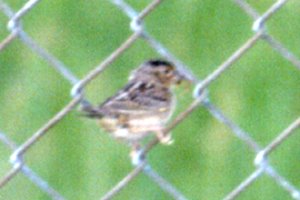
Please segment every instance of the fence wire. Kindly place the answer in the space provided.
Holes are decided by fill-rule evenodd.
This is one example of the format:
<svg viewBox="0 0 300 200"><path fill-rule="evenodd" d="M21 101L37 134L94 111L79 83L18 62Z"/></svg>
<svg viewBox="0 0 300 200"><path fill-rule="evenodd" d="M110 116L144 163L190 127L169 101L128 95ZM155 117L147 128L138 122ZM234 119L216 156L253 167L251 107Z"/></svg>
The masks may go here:
<svg viewBox="0 0 300 200"><path fill-rule="evenodd" d="M194 96L194 100L186 110L181 113L165 128L164 133L167 134L177 125L181 122L198 107L201 106L208 110L215 119L229 127L233 134L247 145L257 155L254 161L256 168L249 176L228 194L223 196L225 200L235 199L237 197L257 180L264 175L271 177L278 186L290 194L291 198L300 200L300 190L296 187L283 176L278 173L268 161L268 156L293 134L300 125L300 118L295 119L295 121L288 125L286 129L281 132L265 147L260 147L255 140L251 138L249 134L226 116L215 106L210 102L206 91L212 82L217 79L229 69L240 58L250 49L254 47L258 42L264 41L280 55L300 70L300 60L290 51L285 47L271 35L267 31L265 25L270 18L286 5L289 0L279 0L269 7L264 13L260 14L254 9L244 0L234 0L233 3L237 4L242 10L254 20L252 28L253 34L249 39L219 66L204 79L200 80L188 69L190 68L178 59L166 48L145 30L145 26L143 20L154 10L158 9L163 0L154 0L140 12L134 10L129 4L122 0L111 0L112 5L116 6L130 18L130 25L132 33L121 45L97 66L87 73L87 75L80 79L73 75L73 74L65 64L41 46L23 30L21 22L23 17L34 8L35 10L40 0L29 0L17 12L13 12L7 3L0 0L0 9L8 18L7 26L10 33L0 42L0 51L5 51L5 48L15 40L20 40L29 49L49 63L49 66L53 67L63 79L69 81L72 87L71 94L72 98L69 103L46 123L22 144L17 146L5 133L0 132L0 142L9 149L13 151L9 159L13 167L0 179L0 189L2 188L19 173L23 174L41 190L47 194L53 199L65 199L62 195L26 165L23 159L29 148L34 148L35 144L53 127L57 125L67 114L80 104L84 106L89 103L84 97L83 91L85 87L124 52L130 48L137 40L141 39L145 41L158 53L163 57L175 63L183 73L195 82ZM152 169L150 165L147 161L143 161L130 172L108 192L100 198L103 199L110 199L117 194L141 173L145 174L164 191L175 199L187 199L181 192ZM155 138L147 144L141 153L146 154L150 151L158 144L158 140Z"/></svg>

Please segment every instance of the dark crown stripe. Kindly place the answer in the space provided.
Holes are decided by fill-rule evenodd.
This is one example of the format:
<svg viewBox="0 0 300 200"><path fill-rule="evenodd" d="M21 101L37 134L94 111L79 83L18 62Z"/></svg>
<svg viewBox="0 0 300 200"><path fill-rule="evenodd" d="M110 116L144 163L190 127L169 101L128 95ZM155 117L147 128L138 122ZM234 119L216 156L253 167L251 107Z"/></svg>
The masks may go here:
<svg viewBox="0 0 300 200"><path fill-rule="evenodd" d="M153 66L159 66L163 65L172 66L172 63L171 63L167 61L156 59L158 60L150 60L146 63Z"/></svg>

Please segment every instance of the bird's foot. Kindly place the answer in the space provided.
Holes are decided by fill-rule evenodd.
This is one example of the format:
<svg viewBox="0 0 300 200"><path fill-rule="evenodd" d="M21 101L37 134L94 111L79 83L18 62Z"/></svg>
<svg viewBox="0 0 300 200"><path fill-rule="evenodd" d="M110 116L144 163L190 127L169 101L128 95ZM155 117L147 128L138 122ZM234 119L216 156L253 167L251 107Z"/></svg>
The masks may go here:
<svg viewBox="0 0 300 200"><path fill-rule="evenodd" d="M169 145L173 144L174 140L172 138L171 133L164 134L163 132L159 131L156 135L161 144L168 145Z"/></svg>

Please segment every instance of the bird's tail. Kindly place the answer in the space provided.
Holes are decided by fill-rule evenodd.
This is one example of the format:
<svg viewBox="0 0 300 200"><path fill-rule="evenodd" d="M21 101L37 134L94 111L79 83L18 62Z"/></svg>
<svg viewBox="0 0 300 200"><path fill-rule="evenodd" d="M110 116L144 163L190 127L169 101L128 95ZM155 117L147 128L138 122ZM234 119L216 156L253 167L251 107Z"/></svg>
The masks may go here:
<svg viewBox="0 0 300 200"><path fill-rule="evenodd" d="M98 109L100 108L95 107L89 103L86 103L86 102L82 104L81 105L80 111L82 112L81 115L82 116L92 118L101 118L103 117L103 113Z"/></svg>

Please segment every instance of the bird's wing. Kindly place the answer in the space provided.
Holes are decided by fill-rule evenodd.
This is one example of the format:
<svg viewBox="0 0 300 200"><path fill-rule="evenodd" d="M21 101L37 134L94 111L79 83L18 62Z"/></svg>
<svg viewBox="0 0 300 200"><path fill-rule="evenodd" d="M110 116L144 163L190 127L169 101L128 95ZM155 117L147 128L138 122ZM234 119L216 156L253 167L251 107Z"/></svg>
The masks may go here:
<svg viewBox="0 0 300 200"><path fill-rule="evenodd" d="M168 110L170 106L170 101L171 95L169 90L164 90L148 83L140 82L130 82L120 91L114 96L108 99L98 107L100 112L104 114L112 115L117 114L121 114L135 116L150 115L158 111L163 109Z"/></svg>

